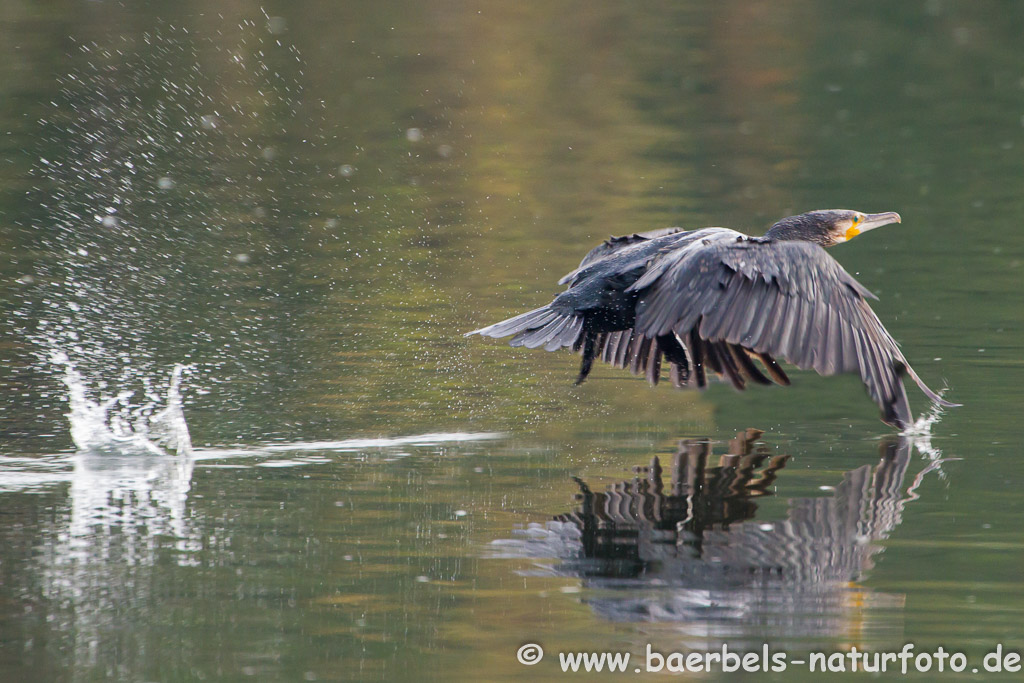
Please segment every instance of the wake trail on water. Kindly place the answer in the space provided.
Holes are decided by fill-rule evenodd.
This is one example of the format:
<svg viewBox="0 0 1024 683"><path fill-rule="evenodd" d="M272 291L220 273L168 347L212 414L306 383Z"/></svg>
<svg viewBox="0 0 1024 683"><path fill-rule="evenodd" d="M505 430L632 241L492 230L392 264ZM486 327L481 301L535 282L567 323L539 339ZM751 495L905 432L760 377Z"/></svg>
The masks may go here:
<svg viewBox="0 0 1024 683"><path fill-rule="evenodd" d="M191 365L177 364L173 367L162 396L152 386L153 380L143 378L146 399L140 403L132 402L135 391L125 390L93 399L94 391L73 362L63 352L54 352L51 361L63 374L63 382L68 392L68 419L71 436L78 453L117 456L175 456L196 460L210 460L246 457L273 459L284 453L335 452L350 452L380 450L392 451L406 447L425 447L445 444L500 439L505 434L497 432L436 432L403 436L362 437L334 440L277 442L227 447L194 448L183 408L184 377L195 369ZM280 467L292 462L282 461ZM311 464L297 461L293 464Z"/></svg>

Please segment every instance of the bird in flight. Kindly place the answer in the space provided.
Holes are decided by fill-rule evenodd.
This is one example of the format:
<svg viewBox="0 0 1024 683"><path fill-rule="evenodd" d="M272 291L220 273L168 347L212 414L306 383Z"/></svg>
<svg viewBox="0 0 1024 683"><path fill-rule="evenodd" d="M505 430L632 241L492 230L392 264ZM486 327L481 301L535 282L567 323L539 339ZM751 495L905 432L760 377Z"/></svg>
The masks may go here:
<svg viewBox="0 0 1024 683"><path fill-rule="evenodd" d="M498 338L512 336L511 345L553 351L567 346L583 354L577 385L587 378L595 359L644 375L652 385L661 379L663 362L668 365L671 380L677 387L706 387L708 369L742 391L747 382L787 385L791 382L776 358L823 375L857 371L886 423L903 430L914 423L902 378L908 375L931 400L946 407L958 406L941 398L921 381L866 300L876 298L824 250L873 229L902 221L896 212L869 214L848 210L819 210L781 219L762 237L753 237L717 226L694 230L671 228L611 238L588 252L578 267L558 281L569 286L548 305L468 333Z"/></svg>

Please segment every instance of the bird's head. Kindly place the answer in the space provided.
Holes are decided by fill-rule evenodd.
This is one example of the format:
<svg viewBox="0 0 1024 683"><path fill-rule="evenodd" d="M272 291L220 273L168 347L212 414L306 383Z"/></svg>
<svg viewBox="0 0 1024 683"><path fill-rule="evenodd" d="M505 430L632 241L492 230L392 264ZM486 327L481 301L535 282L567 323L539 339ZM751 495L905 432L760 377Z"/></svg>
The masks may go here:
<svg viewBox="0 0 1024 683"><path fill-rule="evenodd" d="M814 242L826 248L845 242L866 231L889 224L901 222L900 214L893 212L867 214L850 210L818 210L782 219L769 229L764 237L775 240L797 240Z"/></svg>

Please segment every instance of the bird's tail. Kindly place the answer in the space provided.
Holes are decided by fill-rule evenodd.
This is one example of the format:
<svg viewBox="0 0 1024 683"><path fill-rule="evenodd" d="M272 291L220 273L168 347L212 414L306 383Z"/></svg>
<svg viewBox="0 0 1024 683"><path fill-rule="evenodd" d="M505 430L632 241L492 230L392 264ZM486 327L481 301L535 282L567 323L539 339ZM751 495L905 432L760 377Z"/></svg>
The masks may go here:
<svg viewBox="0 0 1024 683"><path fill-rule="evenodd" d="M513 346L524 346L528 348L544 347L547 351L553 351L563 347L574 347L580 338L585 319L582 315L556 312L548 305L483 328L468 332L465 336L476 334L496 338L515 335L509 344Z"/></svg>

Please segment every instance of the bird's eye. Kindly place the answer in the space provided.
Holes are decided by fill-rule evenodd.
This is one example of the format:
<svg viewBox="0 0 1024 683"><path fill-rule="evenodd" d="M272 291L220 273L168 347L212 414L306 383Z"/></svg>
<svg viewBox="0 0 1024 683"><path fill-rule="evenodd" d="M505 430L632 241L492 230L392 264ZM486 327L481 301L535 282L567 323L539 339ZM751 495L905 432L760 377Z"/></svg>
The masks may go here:
<svg viewBox="0 0 1024 683"><path fill-rule="evenodd" d="M858 215L854 215L852 222L854 226L855 225L861 221L862 217Z"/></svg>

